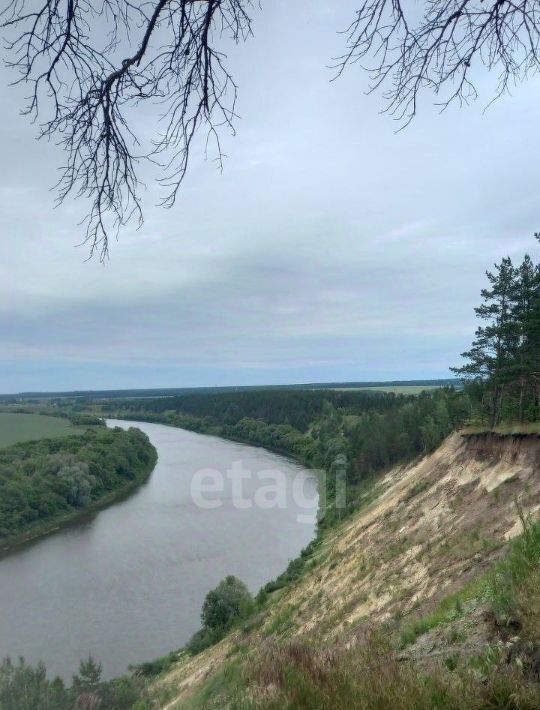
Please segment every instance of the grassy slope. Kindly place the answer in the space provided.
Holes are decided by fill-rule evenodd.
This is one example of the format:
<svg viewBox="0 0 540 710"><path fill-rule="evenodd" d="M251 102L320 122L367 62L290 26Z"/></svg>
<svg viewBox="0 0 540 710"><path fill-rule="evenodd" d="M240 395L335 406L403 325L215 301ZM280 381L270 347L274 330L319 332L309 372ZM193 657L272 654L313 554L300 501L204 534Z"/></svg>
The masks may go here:
<svg viewBox="0 0 540 710"><path fill-rule="evenodd" d="M529 629L527 644L540 642L539 556L519 580L492 586L491 598L486 592L490 571L507 555L509 542L524 529L514 500L519 497L522 512L536 514L540 507L540 482L537 475L540 458L540 443L537 437L463 438L454 434L437 452L416 464L394 470L379 482L376 493L358 514L326 534L299 582L275 593L260 612L238 632L196 658L183 658L154 685L162 707L174 708L231 707L329 707L388 707L400 697L401 707L484 707L495 701L498 707L539 707L540 696L520 675L529 661L521 640L509 642L514 615L526 608L528 616L518 623ZM520 664L507 664L509 654L519 654ZM418 680L427 667L430 680L427 684ZM380 657L381 664L369 665L372 658Z"/></svg>
<svg viewBox="0 0 540 710"><path fill-rule="evenodd" d="M0 447L9 446L16 443L47 438L54 438L82 433L85 429L73 426L67 419L56 417L34 414L0 412Z"/></svg>

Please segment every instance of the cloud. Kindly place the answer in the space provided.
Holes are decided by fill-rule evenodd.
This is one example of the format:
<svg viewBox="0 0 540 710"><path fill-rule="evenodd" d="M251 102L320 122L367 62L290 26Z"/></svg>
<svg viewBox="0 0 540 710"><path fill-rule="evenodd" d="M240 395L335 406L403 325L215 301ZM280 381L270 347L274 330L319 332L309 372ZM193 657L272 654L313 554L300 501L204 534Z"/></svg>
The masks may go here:
<svg viewBox="0 0 540 710"><path fill-rule="evenodd" d="M326 65L343 40L331 30L344 27L356 4L317 2L313 8L277 0L256 16L256 38L230 52L240 92L238 136L223 140L228 158L222 175L203 156L203 143L196 147L191 169L176 207L168 212L155 207L160 195L150 167L146 173L146 221L142 229L126 228L112 246L110 263L84 262L85 248L79 247L84 204L74 200L55 210L50 188L62 157L56 145L33 141L35 130L18 115L20 93L7 86L9 75L1 73L4 112L0 135L5 168L0 179L0 391L78 387L164 386L443 376L469 342L475 325L473 312L486 268L508 252L517 257L534 245L530 236L537 227L538 161L533 160L538 141L538 79L524 85L483 114L483 103L440 115L426 103L413 125L397 135L391 118L379 115L380 97L363 95L368 79L355 66L338 82L330 83Z"/></svg>

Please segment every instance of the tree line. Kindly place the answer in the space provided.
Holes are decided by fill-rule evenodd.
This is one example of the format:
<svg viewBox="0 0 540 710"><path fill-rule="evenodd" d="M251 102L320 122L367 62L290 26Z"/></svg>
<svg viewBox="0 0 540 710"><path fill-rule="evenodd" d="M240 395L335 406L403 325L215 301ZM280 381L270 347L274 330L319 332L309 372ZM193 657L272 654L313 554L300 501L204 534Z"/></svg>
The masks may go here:
<svg viewBox="0 0 540 710"><path fill-rule="evenodd" d="M267 424L282 424L289 425L302 432L306 432L313 421L323 415L327 402L335 407L352 413L370 410L382 412L393 407L395 403L395 394L375 391L354 391L294 389L273 390L261 388L257 390L210 393L190 393L174 397L127 399L103 403L103 412L115 413L119 408L128 412L181 413L225 425L236 425L244 418L264 421Z"/></svg>
<svg viewBox="0 0 540 710"><path fill-rule="evenodd" d="M488 284L481 292L482 302L474 311L482 323L477 329L471 348L462 354L465 364L450 369L464 380L473 403L475 413L479 419L495 426L502 421L536 421L540 415L540 268L527 253L520 264L514 265L510 257L506 257L490 271L486 272Z"/></svg>
<svg viewBox="0 0 540 710"><path fill-rule="evenodd" d="M326 470L326 498L328 502L322 524L327 525L335 519L334 494L335 473L338 466L344 466L350 508L354 508L355 490L370 476L399 462L404 462L435 449L451 431L463 424L470 415L471 404L467 394L450 386L414 395L379 392L319 390L315 391L259 391L190 395L168 398L115 401L99 405L99 411L127 419L153 421L257 445L292 456L309 466Z"/></svg>
<svg viewBox="0 0 540 710"><path fill-rule="evenodd" d="M78 673L73 676L71 685L67 686L59 677L53 678L48 677L45 665L39 662L36 666L28 665L21 657L16 664L8 658L0 662L0 709L5 710L97 710L107 708L107 710L149 710L152 706L145 693L143 684L136 678L127 676L109 681L102 681L102 665L90 658L81 662Z"/></svg>

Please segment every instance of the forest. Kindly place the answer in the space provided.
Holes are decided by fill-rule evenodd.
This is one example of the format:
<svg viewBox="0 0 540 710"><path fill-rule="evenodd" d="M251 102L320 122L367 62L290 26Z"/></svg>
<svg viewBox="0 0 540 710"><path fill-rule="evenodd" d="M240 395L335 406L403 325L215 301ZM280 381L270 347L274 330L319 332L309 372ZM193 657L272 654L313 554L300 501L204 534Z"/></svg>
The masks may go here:
<svg viewBox="0 0 540 710"><path fill-rule="evenodd" d="M288 390L278 391L231 392L212 395L186 395L182 397L115 401L98 405L100 412L128 419L153 421L262 446L274 451L292 456L307 465L327 471L327 494L328 508L325 512L325 525L335 519L336 513L333 506L335 469L344 463L350 508L354 507L355 489L365 483L371 475L401 461L406 461L436 448L447 435L471 416L471 403L467 393L447 387L412 395L377 392L323 390L311 391Z"/></svg>
<svg viewBox="0 0 540 710"><path fill-rule="evenodd" d="M156 453L148 438L139 430L132 428L127 431L117 428L111 430L100 427L80 435L21 443L0 449L0 545L5 545L29 535L36 534L61 521L67 520L110 496L128 489L144 481L155 465Z"/></svg>

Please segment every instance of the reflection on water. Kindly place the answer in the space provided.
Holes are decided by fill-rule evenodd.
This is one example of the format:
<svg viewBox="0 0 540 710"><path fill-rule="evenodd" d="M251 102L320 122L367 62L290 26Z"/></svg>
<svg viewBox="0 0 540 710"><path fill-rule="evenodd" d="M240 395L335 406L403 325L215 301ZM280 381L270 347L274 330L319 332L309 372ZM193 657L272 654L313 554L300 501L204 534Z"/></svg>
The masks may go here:
<svg viewBox="0 0 540 710"><path fill-rule="evenodd" d="M0 657L23 655L28 662L45 661L49 671L68 679L78 666L78 660L91 654L103 663L106 678L125 672L129 664L150 660L182 646L199 626L199 613L205 593L229 573L244 580L254 593L266 582L277 576L314 536L313 513L316 507L316 482L313 474L283 458L259 449L156 424L121 422L108 422L126 427L135 425L147 433L158 451L159 461L148 483L130 498L103 511L90 520L62 530L45 539L0 560ZM276 469L286 482L285 507L254 505L262 500L261 485L271 486L267 472ZM203 497L219 504L210 508L194 504L193 480L204 469L214 470L204 481ZM241 473L242 500L253 504L238 506L234 486L239 463L253 474L250 478ZM223 477L223 489L213 487L211 476ZM267 488L266 500L283 495Z"/></svg>

